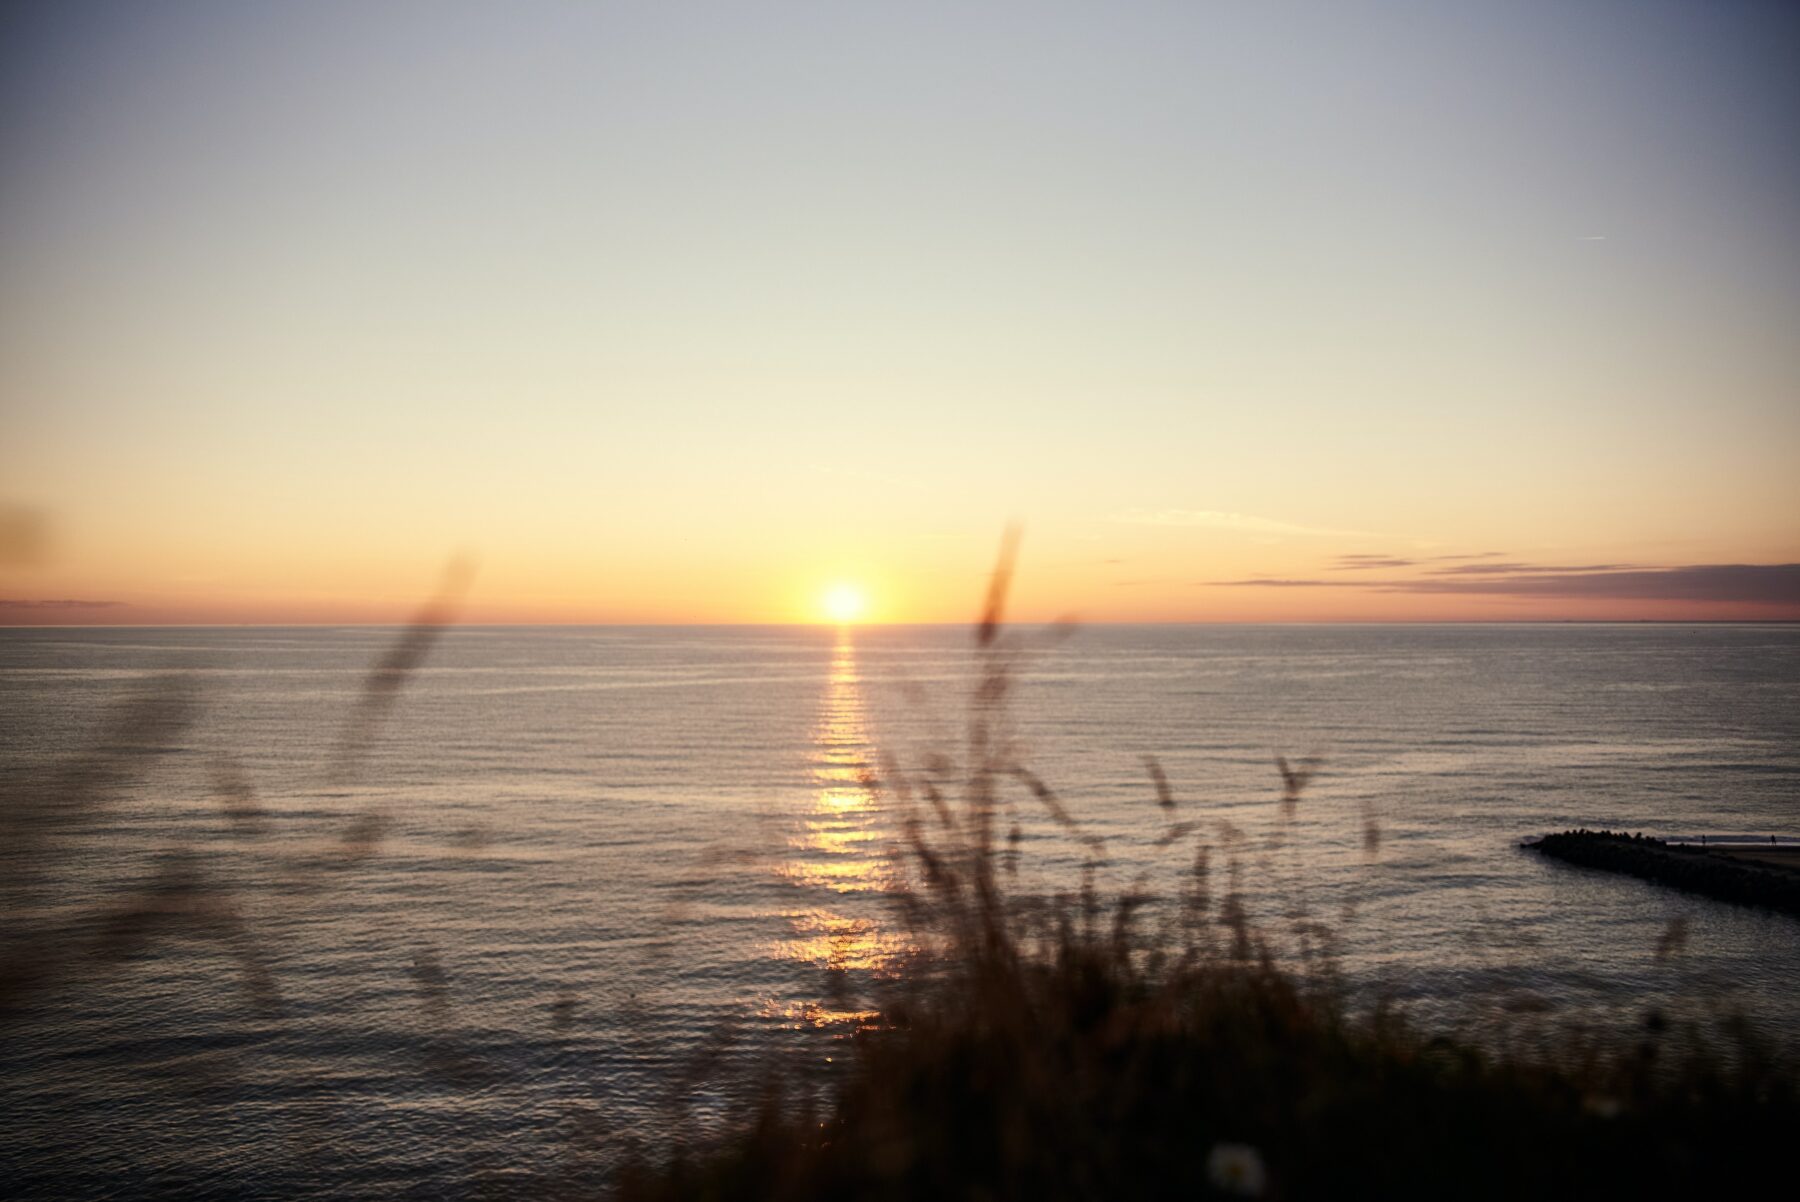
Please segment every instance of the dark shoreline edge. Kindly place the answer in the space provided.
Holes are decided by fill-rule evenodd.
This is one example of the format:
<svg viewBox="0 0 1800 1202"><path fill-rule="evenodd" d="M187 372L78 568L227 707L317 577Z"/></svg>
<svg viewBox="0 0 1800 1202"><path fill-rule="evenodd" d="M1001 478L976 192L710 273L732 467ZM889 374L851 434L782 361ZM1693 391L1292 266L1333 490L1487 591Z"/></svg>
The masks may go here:
<svg viewBox="0 0 1800 1202"><path fill-rule="evenodd" d="M1642 835L1580 829L1546 835L1525 847L1575 865L1624 873L1649 881L1739 905L1757 906L1800 917L1800 872L1736 859L1701 848L1673 845Z"/></svg>

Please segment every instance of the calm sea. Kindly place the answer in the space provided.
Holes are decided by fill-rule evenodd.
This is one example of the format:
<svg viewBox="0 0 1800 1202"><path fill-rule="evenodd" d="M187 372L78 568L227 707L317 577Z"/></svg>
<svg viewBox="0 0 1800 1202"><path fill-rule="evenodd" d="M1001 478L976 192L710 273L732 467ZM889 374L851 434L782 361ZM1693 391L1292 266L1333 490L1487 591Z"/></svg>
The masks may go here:
<svg viewBox="0 0 1800 1202"><path fill-rule="evenodd" d="M971 666L969 632L951 628L449 629L401 689L367 692L364 677L396 642L391 629L0 630L0 793L9 816L56 813L2 827L7 959L43 973L0 1038L0 1182L19 1195L480 1195L589 1170L617 1140L725 1106L727 1087L691 1068L709 1056L829 1056L846 1019L840 985L879 972L906 940L885 899L897 880L892 799L872 783L887 758L914 771L959 752ZM1300 908L1334 928L1347 973L1438 1022L1455 1023L1475 999L1523 999L1568 1014L1635 1013L1650 1005L1740 1007L1783 1040L1800 1036L1800 923L1539 860L1515 847L1522 836L1583 824L1656 833L1800 833L1800 628L1786 626L1090 627L1028 659L1013 704L1018 755L1106 845L1110 888L1177 888L1192 845L1168 846L1143 757L1159 758L1185 816L1225 855L1235 848L1256 913L1275 927ZM1020 888L1069 889L1085 853L1020 792ZM1285 814L1275 755L1321 762L1292 815ZM1658 960L1657 944L1675 917L1687 919L1686 951Z"/></svg>

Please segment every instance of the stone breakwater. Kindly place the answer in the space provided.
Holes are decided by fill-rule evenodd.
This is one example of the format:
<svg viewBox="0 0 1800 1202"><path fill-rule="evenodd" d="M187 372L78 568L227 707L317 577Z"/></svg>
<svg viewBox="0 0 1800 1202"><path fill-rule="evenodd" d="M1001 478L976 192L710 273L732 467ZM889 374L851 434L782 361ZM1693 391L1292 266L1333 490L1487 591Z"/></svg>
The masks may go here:
<svg viewBox="0 0 1800 1202"><path fill-rule="evenodd" d="M1581 866L1625 873L1654 882L1735 904L1761 906L1800 917L1800 869L1747 860L1718 849L1676 845L1641 835L1581 829L1546 835L1526 846L1540 853Z"/></svg>

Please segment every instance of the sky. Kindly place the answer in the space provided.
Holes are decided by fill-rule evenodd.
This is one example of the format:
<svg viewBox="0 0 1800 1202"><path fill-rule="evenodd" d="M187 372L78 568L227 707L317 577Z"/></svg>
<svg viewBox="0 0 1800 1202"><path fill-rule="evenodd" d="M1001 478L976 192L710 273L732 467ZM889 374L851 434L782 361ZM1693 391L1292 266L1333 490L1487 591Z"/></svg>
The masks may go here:
<svg viewBox="0 0 1800 1202"><path fill-rule="evenodd" d="M379 622L404 620L454 563L472 565L462 617L489 622L780 622L824 620L828 598L859 589L868 621L968 621L1007 524L1023 526L1014 614L1101 622L1800 618L1800 5L1738 2L1277 3L93 3L9 4L0 16L0 623Z"/></svg>

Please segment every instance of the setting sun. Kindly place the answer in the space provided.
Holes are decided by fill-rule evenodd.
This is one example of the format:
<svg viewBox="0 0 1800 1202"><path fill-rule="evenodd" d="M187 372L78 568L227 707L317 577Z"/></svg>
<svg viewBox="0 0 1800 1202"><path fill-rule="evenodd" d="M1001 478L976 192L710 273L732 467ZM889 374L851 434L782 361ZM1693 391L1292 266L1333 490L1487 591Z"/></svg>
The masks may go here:
<svg viewBox="0 0 1800 1202"><path fill-rule="evenodd" d="M833 584L825 593L822 602L823 611L831 621L841 624L854 623L862 617L867 607L866 593L858 586L848 583Z"/></svg>

